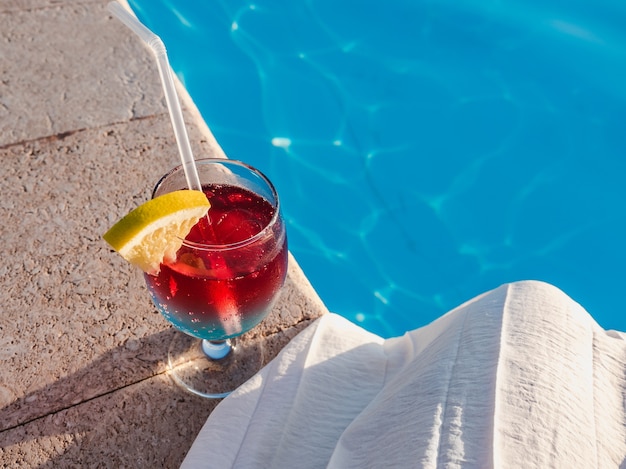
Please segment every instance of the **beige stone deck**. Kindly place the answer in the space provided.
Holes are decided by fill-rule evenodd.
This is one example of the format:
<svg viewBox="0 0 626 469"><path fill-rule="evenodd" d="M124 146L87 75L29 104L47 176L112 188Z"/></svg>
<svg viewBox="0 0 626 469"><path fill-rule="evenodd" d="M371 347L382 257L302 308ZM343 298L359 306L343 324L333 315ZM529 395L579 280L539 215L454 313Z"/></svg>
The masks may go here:
<svg viewBox="0 0 626 469"><path fill-rule="evenodd" d="M106 11L107 0L1 0L0 5L0 231L2 239L0 273L0 467L70 467L178 467L216 402L195 397L176 387L167 375L164 359L172 329L150 304L140 273L110 251L100 237L112 222L149 197L151 187L164 171L178 162L178 155L153 56L134 35ZM280 303L260 329L272 357L295 334L326 310L294 261ZM221 151L190 101L185 101L185 114L195 155L217 155Z"/></svg>

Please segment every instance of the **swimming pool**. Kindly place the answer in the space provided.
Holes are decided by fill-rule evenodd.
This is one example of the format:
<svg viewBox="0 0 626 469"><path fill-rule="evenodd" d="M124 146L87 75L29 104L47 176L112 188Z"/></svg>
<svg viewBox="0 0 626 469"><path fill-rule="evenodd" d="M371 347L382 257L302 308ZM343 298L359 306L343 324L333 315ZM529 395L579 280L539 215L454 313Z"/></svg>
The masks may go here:
<svg viewBox="0 0 626 469"><path fill-rule="evenodd" d="M553 1L446 1L406 0L348 2L344 0L174 2L165 0L129 0L139 19L164 39L172 65L222 147L230 158L242 159L262 170L274 181L281 196L293 253L328 308L387 338L425 324L469 298L511 280L536 279L553 283L583 305L603 327L626 330L626 317L622 312L626 257L626 63L626 3L614 1L569 1L566 8Z"/></svg>

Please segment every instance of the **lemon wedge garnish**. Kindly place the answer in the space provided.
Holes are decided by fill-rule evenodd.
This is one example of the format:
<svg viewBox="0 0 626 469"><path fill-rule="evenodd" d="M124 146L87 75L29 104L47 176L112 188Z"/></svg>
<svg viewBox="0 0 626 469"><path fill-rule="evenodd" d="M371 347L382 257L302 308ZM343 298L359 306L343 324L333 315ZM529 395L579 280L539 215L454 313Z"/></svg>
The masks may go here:
<svg viewBox="0 0 626 469"><path fill-rule="evenodd" d="M104 240L123 257L132 264L137 266L147 273L155 275L160 271L160 264L165 261L173 261L185 238L196 223L207 214L210 204L204 192L193 190L180 190L159 196L137 207L111 227L103 236Z"/></svg>

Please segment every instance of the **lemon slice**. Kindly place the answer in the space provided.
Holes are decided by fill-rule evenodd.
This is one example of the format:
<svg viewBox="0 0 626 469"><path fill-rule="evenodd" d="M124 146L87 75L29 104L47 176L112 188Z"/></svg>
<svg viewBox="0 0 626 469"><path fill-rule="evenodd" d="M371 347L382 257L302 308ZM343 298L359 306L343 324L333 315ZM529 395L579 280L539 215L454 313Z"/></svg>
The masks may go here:
<svg viewBox="0 0 626 469"><path fill-rule="evenodd" d="M103 235L103 239L111 245L121 256L147 273L155 275L160 271L160 264L164 261L173 261L178 250L181 246L184 239L199 219L205 216L211 204L203 192L195 190L180 190L157 197L141 205L117 222Z"/></svg>

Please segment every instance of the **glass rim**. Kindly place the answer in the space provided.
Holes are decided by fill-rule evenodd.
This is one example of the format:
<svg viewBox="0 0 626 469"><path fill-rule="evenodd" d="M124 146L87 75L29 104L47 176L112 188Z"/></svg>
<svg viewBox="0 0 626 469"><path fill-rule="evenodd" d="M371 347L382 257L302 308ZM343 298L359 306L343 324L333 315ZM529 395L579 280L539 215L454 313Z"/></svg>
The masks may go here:
<svg viewBox="0 0 626 469"><path fill-rule="evenodd" d="M265 174L256 168L242 161L233 159L216 157L208 157L194 160L197 165L215 164L222 164L238 166L246 169L257 176L266 184L275 200L275 204L268 200L268 201L275 209L271 218L261 231L246 239L234 243L218 244L200 243L192 241L182 240L182 245L193 249L209 251L220 251L237 249L251 244L264 237L267 232L273 228L280 218L280 200L274 185ZM175 166L168 171L157 181L152 192L152 198L155 198L155 194L165 181L169 177L178 172L183 171L183 165L181 164ZM186 186L180 190L190 189Z"/></svg>

